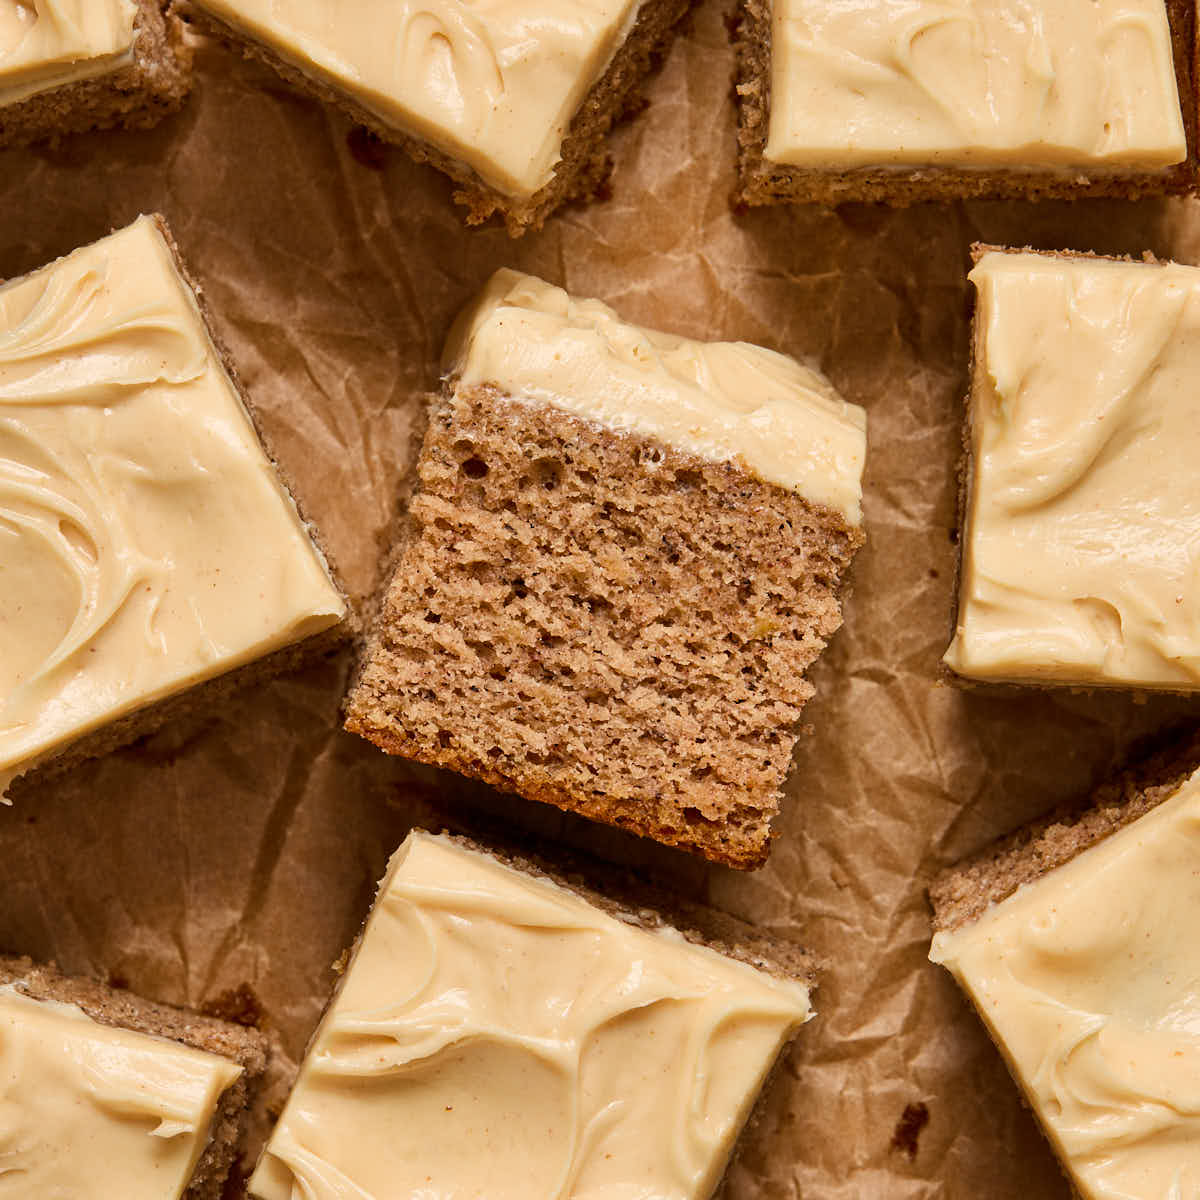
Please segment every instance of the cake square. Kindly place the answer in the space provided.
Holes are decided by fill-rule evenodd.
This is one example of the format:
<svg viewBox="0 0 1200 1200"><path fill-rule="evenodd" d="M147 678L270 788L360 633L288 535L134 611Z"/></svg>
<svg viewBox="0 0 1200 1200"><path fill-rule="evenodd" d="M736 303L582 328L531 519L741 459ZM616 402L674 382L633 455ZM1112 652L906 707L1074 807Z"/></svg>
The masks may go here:
<svg viewBox="0 0 1200 1200"><path fill-rule="evenodd" d="M332 1194L391 1200L419 1196L653 1196L658 1200L707 1200L719 1183L754 1101L784 1047L810 1014L807 959L792 956L789 968L742 953L723 953L665 924L646 908L629 909L553 879L528 862L504 861L456 839L415 832L394 855L368 921L301 1067L297 1082L248 1187L261 1200Z"/></svg>
<svg viewBox="0 0 1200 1200"><path fill-rule="evenodd" d="M3 1151L0 1155L0 1197L119 1197L124 1200L220 1200L236 1151L250 1095L266 1065L266 1041L259 1032L158 1003L84 979L66 977L24 959L0 958L0 1094L4 1098Z"/></svg>
<svg viewBox="0 0 1200 1200"><path fill-rule="evenodd" d="M293 85L343 109L353 120L447 174L458 185L454 199L468 208L468 223L477 224L499 213L512 237L539 227L552 211L569 200L591 200L606 184L610 168L605 139L614 123L638 104L640 84L667 49L692 0L540 0L512 6L475 0L444 0L420 8L404 4L376 4L350 18L338 0L191 0L200 21L255 58L266 61Z"/></svg>
<svg viewBox="0 0 1200 1200"><path fill-rule="evenodd" d="M503 269L461 317L447 341L445 389L433 401L407 540L347 703L347 726L385 749L744 868L764 861L803 706L814 690L803 675L841 623L840 580L862 539L860 502L866 414L838 397L827 380L785 356L743 343L702 343L631 326L598 301L578 301L538 279Z"/></svg>
<svg viewBox="0 0 1200 1200"><path fill-rule="evenodd" d="M928 0L864 0L832 7L821 0L742 0L738 31L739 199L746 204L867 201L895 204L974 197L1023 199L1156 195L1194 191L1197 183L1195 5L1183 0L961 0L949 6Z"/></svg>
<svg viewBox="0 0 1200 1200"><path fill-rule="evenodd" d="M147 128L180 106L191 87L191 54L184 42L182 24L164 0L0 0L0 148L111 126Z"/></svg>
<svg viewBox="0 0 1200 1200"><path fill-rule="evenodd" d="M1189 1196L1200 1194L1200 943L1194 934L1200 919L1200 747L1194 744L1173 763L1160 761L1103 789L1089 808L1039 822L940 877L931 889L935 932L930 958L948 968L976 1007L1082 1200L1112 1197Z"/></svg>
<svg viewBox="0 0 1200 1200"><path fill-rule="evenodd" d="M972 279L977 291L972 375L966 429L961 555L956 632L943 660L956 674L974 680L1044 685L1064 684L1192 691L1200 684L1200 601L1194 585L1200 566L1200 504L1191 477L1200 447L1196 382L1200 377L1200 270L1185 266L977 247Z"/></svg>
<svg viewBox="0 0 1200 1200"><path fill-rule="evenodd" d="M347 607L305 525L269 459L158 218L142 217L134 224L35 273L0 286L0 795L12 778L59 754L65 762L137 737L171 713L159 701L193 702L193 687L255 662L237 681L289 666L300 655L340 639Z"/></svg>

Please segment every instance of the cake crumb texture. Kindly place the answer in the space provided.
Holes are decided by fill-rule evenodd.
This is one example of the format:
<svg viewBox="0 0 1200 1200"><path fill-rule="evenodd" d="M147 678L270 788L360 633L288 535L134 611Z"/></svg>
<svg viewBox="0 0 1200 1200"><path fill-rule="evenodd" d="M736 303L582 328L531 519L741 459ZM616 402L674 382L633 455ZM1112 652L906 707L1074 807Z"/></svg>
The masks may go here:
<svg viewBox="0 0 1200 1200"><path fill-rule="evenodd" d="M552 408L516 401L480 386L435 399L421 459L408 541L347 706L347 726L390 752L415 758L742 868L763 862L803 707L814 691L803 674L841 623L839 580L862 538L840 516L730 464L701 460L654 441L610 431Z"/></svg>

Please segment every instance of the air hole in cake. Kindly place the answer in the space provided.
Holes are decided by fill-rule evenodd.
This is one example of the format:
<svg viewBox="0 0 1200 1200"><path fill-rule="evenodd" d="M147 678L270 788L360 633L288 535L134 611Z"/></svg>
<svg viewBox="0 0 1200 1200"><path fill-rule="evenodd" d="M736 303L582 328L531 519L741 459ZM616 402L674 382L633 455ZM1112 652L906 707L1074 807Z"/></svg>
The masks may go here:
<svg viewBox="0 0 1200 1200"><path fill-rule="evenodd" d="M466 639L466 643L485 664L493 662L496 656L495 646L490 642Z"/></svg>
<svg viewBox="0 0 1200 1200"><path fill-rule="evenodd" d="M541 644L549 648L560 648L564 643L564 638L547 633L542 633L540 637Z"/></svg>
<svg viewBox="0 0 1200 1200"><path fill-rule="evenodd" d="M480 479L484 477L488 474L489 468L487 464L482 460L476 457L472 457L464 461L461 465L462 472L472 479Z"/></svg>
<svg viewBox="0 0 1200 1200"><path fill-rule="evenodd" d="M453 742L452 736L447 730L440 730L437 735L439 744L443 748L448 748Z"/></svg>
<svg viewBox="0 0 1200 1200"><path fill-rule="evenodd" d="M535 476L540 486L546 490L554 490L560 482L562 471L561 465L556 459L545 458L537 460L533 465Z"/></svg>
<svg viewBox="0 0 1200 1200"><path fill-rule="evenodd" d="M424 617L425 622L433 624L438 624L441 620L440 614L431 611L427 611Z"/></svg>
<svg viewBox="0 0 1200 1200"><path fill-rule="evenodd" d="M576 474L577 481L588 487L593 487L596 483L596 477L592 472L584 470L578 470Z"/></svg>
<svg viewBox="0 0 1200 1200"><path fill-rule="evenodd" d="M675 475L675 484L681 490L698 490L702 485L702 477L698 471L687 469L689 470L676 470Z"/></svg>

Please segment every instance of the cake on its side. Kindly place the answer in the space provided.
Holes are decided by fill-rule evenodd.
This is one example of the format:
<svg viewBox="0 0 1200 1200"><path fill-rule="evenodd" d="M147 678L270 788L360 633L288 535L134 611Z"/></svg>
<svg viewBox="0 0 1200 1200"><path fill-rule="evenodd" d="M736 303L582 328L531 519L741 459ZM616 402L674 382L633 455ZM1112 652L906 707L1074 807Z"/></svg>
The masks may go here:
<svg viewBox="0 0 1200 1200"><path fill-rule="evenodd" d="M1104 786L1085 809L1065 810L1020 831L939 877L930 889L935 933L930 958L950 969L978 1011L1081 1198L1121 1195L1189 1195L1200 1189L1200 1048L1199 943L1192 933L1200 919L1200 739Z"/></svg>
<svg viewBox="0 0 1200 1200"><path fill-rule="evenodd" d="M265 451L226 359L208 332L198 297L184 275L162 219L143 217L126 229L0 289L0 792L13 778L52 760L60 766L131 740L202 700L201 684L216 692L275 672L345 640L348 609L300 513Z"/></svg>
<svg viewBox="0 0 1200 1200"><path fill-rule="evenodd" d="M349 1195L408 1196L423 1193L504 1197L652 1194L665 1200L707 1200L719 1183L765 1081L796 1031L810 1016L811 961L793 945L778 942L778 958L761 957L762 937L745 930L755 950L711 946L701 931L681 932L644 907L630 908L552 876L529 860L498 857L465 840L415 832L394 855L365 927L302 1065L299 1078L248 1187L259 1200L283 1200L321 1184Z"/></svg>
<svg viewBox="0 0 1200 1200"><path fill-rule="evenodd" d="M348 700L346 725L383 748L744 868L764 861L803 706L814 690L803 675L840 624L841 577L861 541L860 482L865 452L865 414L837 397L825 380L784 356L744 344L700 343L636 328L596 301L577 301L540 280L502 270L448 339L446 389L433 400L407 539Z"/></svg>
<svg viewBox="0 0 1200 1200"><path fill-rule="evenodd" d="M148 128L181 106L191 87L191 53L184 41L182 24L166 0L35 0L31 3L0 5L0 147L16 146L92 129L113 127Z"/></svg>
<svg viewBox="0 0 1200 1200"><path fill-rule="evenodd" d="M831 9L819 0L742 0L735 36L737 58L739 202L744 204L877 202L894 205L967 198L1038 200L1107 196L1124 198L1193 192L1198 185L1196 8L1186 0L1136 0L1133 6L1108 0L1040 0L1034 11L1011 4L973 0L950 13L929 1L876 0L850 9Z"/></svg>
<svg viewBox="0 0 1200 1200"><path fill-rule="evenodd" d="M20 1195L119 1195L124 1200L218 1200L236 1155L248 1104L267 1063L267 1040L256 1031L159 1003L86 979L66 976L24 958L0 958L0 1074L5 1084L5 1178L19 1179ZM0 1178L0 1193L18 1195L7 1190Z"/></svg>
<svg viewBox="0 0 1200 1200"><path fill-rule="evenodd" d="M957 678L994 683L1120 687L1189 692L1200 686L1200 601L1192 584L1200 565L1200 508L1191 479L1200 444L1200 352L1200 269L1187 266L976 246L972 278L977 294L962 473L960 559L955 632L943 660Z"/></svg>
<svg viewBox="0 0 1200 1200"><path fill-rule="evenodd" d="M481 8L459 0L446 0L421 12L375 8L370 20L346 21L330 0L302 5L261 0L189 0L194 19L252 58L264 61L294 86L339 109L380 137L444 172L458 185L453 198L467 208L467 223L478 224L498 213L512 237L540 228L552 211L570 201L588 201L600 195L612 169L605 141L614 124L639 106L642 83L669 46L692 0L601 0L597 3L557 3L543 24L536 9Z"/></svg>

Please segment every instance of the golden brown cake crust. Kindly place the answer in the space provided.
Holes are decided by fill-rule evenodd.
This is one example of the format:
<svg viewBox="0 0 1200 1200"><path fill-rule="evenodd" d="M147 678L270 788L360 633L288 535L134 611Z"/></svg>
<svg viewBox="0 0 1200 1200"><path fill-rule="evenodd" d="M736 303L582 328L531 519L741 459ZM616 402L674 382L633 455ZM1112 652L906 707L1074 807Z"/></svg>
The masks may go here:
<svg viewBox="0 0 1200 1200"><path fill-rule="evenodd" d="M86 978L63 976L52 966L35 965L30 959L0 956L0 986L15 983L32 998L73 1004L102 1024L167 1038L231 1060L243 1067L243 1074L221 1095L208 1140L185 1195L185 1200L220 1200L224 1183L235 1159L249 1101L267 1063L267 1039L254 1030L183 1009L146 1000L124 989L111 987Z"/></svg>
<svg viewBox="0 0 1200 1200"><path fill-rule="evenodd" d="M169 0L138 0L134 60L128 65L101 76L63 85L34 95L12 105L0 106L0 148L14 147L98 128L149 128L180 107L191 88L191 50L184 42L183 27Z"/></svg>
<svg viewBox="0 0 1200 1200"><path fill-rule="evenodd" d="M176 271L192 292L208 336L224 370L251 421L267 455L294 503L308 534L329 567L330 574L347 607L347 617L330 628L162 700L148 704L77 739L27 769L10 785L7 795L17 799L27 790L88 760L105 755L153 733L173 721L214 711L242 689L300 668L342 647L360 633L360 622L339 581L335 565L273 453L261 429L253 407L226 348L215 333L203 288L189 273L164 216L151 214L171 253Z"/></svg>
<svg viewBox="0 0 1200 1200"><path fill-rule="evenodd" d="M652 440L609 431L547 405L525 404L484 386L433 398L407 543L347 704L347 726L390 752L437 765L737 867L755 867L764 861L803 706L814 691L803 675L841 623L840 580L863 536L840 516L731 463L704 461Z"/></svg>
<svg viewBox="0 0 1200 1200"><path fill-rule="evenodd" d="M956 199L1002 199L1031 200L1106 197L1125 199L1195 192L1200 184L1200 147L1197 120L1198 96L1196 82L1200 75L1200 40L1197 36L1195 5L1189 0L1166 0L1176 76L1188 152L1185 161L1161 172L1130 172L967 170L945 167L911 168L864 167L841 170L823 170L774 164L764 157L770 109L771 0L741 0L733 34L737 62L735 80L739 114L737 203L755 206L779 203L814 203L829 206L850 202L873 202L896 206Z"/></svg>
<svg viewBox="0 0 1200 1200"><path fill-rule="evenodd" d="M1200 732L1117 775L1081 803L1065 805L1044 818L1018 830L937 876L929 889L935 931L951 930L978 919L989 907L1070 860L1104 838L1131 823L1171 797L1200 765Z"/></svg>
<svg viewBox="0 0 1200 1200"><path fill-rule="evenodd" d="M380 138L404 149L414 160L434 166L458 184L453 199L468 209L466 223L477 226L498 214L512 238L541 229L546 218L562 204L600 199L612 170L605 140L614 125L642 105L641 85L667 51L679 25L695 0L644 0L637 21L600 80L591 89L572 120L552 180L529 198L511 197L486 184L470 166L428 144L390 126L343 91L317 79L284 60L263 43L242 34L203 9L203 0L186 3L186 15L202 30L209 32L237 49L247 58L265 63L296 89L337 108Z"/></svg>

